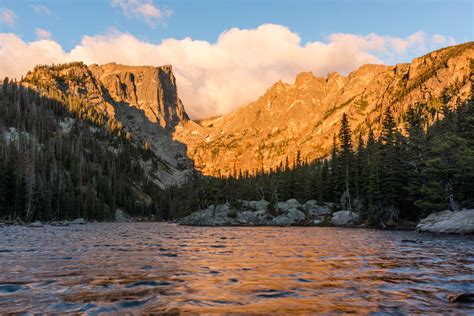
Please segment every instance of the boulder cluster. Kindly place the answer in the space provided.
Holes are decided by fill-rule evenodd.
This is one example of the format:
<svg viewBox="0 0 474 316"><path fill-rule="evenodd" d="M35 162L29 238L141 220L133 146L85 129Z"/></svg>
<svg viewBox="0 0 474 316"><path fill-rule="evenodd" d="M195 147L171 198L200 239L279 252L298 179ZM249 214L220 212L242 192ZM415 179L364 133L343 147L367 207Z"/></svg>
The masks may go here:
<svg viewBox="0 0 474 316"><path fill-rule="evenodd" d="M279 202L272 205L267 200L251 201L241 200L232 204L228 203L217 205L212 205L207 208L195 212L179 220L179 224L194 226L338 226L363 227L359 213L347 210L339 210L341 206L331 203L319 202L315 200L310 200L302 204L295 199L290 199L285 202ZM453 212L449 210L433 213L424 219L417 225L416 230L420 232L462 234L474 234L474 209Z"/></svg>
<svg viewBox="0 0 474 316"><path fill-rule="evenodd" d="M234 205L229 203L218 205L212 205L207 208L193 213L181 219L179 223L184 225L203 226L327 226L331 225L348 226L358 224L359 217L356 213L348 211L340 211L334 212L337 206L332 203L320 203L315 200L310 200L302 204L295 199L290 199L285 202L278 202L273 205L269 202L265 200L253 201L240 200Z"/></svg>

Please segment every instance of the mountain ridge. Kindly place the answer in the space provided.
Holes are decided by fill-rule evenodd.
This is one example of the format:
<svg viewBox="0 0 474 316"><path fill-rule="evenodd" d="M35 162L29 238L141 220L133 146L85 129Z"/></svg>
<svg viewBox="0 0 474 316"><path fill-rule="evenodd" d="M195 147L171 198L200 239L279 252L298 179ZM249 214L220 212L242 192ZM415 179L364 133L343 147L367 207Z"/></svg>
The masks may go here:
<svg viewBox="0 0 474 316"><path fill-rule="evenodd" d="M80 102L86 103L121 127L141 144L148 146L168 167L156 172L149 166L149 173L155 173L162 187L183 183L194 167L205 175L218 176L236 175L240 171L254 173L258 170L268 170L277 168L286 162L295 160L298 154L304 160L312 161L326 156L332 144L333 136L338 130L342 114L347 113L355 138L359 136L366 137L369 127L377 134L380 129L381 119L387 108L392 111L399 127L403 125L405 112L411 106L423 106L431 121L435 119L434 114L439 110L441 98L448 98L448 104L453 107L465 101L472 93L474 49L474 41L438 50L404 63L391 66L371 64L365 64L345 76L335 72L328 73L326 77L316 76L310 72L299 72L292 84L278 81L256 100L240 107L227 115L195 121L190 120L177 93L177 84L171 66L128 66L115 63L85 65L81 63L75 63L57 70L52 66L39 66L25 76L24 82L34 88L48 92L52 89L67 98L77 97Z"/></svg>
<svg viewBox="0 0 474 316"><path fill-rule="evenodd" d="M356 138L360 133L365 138L369 127L377 133L380 128L381 117L387 109L393 110L398 126L403 125L404 115L409 106L425 104L427 112L436 112L441 104L440 99L444 97L449 98L449 106L455 106L463 102L471 95L473 78L472 67L474 56L474 41L438 50L414 59L411 63L406 63L390 66L369 64L363 65L346 76L331 72L325 78L316 76L309 72L303 72L297 75L293 84L278 81L255 101L238 108L230 114L211 120L201 120L207 124L187 122L177 128L174 138L188 145L188 156L193 159L197 168L205 174L215 176L236 174L239 170L253 172L257 170L275 168L284 163L287 156L291 162L300 151L302 157L310 161L323 157L329 153L333 136L337 130L341 114L347 113Z"/></svg>

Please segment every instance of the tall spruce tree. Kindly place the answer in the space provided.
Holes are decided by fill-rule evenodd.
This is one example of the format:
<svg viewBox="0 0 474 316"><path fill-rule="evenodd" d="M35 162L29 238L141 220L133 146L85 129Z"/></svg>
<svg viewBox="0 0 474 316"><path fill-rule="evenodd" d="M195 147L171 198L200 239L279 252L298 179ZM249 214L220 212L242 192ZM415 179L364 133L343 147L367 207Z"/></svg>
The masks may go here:
<svg viewBox="0 0 474 316"><path fill-rule="evenodd" d="M343 195L345 198L347 204L347 208L351 210L353 206L352 204L354 171L354 153L351 136L351 131L349 125L348 119L346 113L344 113L341 120L341 125L339 135L338 137L339 139L338 164L341 176L343 181L342 186Z"/></svg>

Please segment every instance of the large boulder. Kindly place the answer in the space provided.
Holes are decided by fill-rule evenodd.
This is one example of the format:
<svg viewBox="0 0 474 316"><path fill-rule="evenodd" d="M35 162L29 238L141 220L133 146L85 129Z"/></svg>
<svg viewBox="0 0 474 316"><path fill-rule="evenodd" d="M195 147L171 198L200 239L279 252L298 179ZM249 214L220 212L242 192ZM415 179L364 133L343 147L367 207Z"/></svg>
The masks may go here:
<svg viewBox="0 0 474 316"><path fill-rule="evenodd" d="M256 213L255 211L256 219L256 224L261 225L273 225L273 218L268 212L264 211L257 211Z"/></svg>
<svg viewBox="0 0 474 316"><path fill-rule="evenodd" d="M180 220L180 224L186 225L201 226L216 226L233 225L237 224L236 218L227 216L231 213L230 210L229 204L224 204L216 206L212 205L209 208L195 212L185 217Z"/></svg>
<svg viewBox="0 0 474 316"><path fill-rule="evenodd" d="M82 218L78 218L76 219L75 219L69 222L68 223L72 225L85 225L86 223L86 221Z"/></svg>
<svg viewBox="0 0 474 316"><path fill-rule="evenodd" d="M468 210L463 210L454 212L447 210L430 214L429 216L422 220L421 220L416 229L421 232L444 233L474 234L474 209L470 209Z"/></svg>
<svg viewBox="0 0 474 316"><path fill-rule="evenodd" d="M262 200L256 201L252 201L240 200L240 203L246 208L253 209L251 210L258 211L264 211L266 212L268 208L269 202L263 199Z"/></svg>
<svg viewBox="0 0 474 316"><path fill-rule="evenodd" d="M257 212L248 211L245 211L237 213L237 217L236 219L239 224L246 225L253 225L257 223L258 222L257 217Z"/></svg>
<svg viewBox="0 0 474 316"><path fill-rule="evenodd" d="M37 227L35 228L39 227L43 227L43 225L40 221L36 221L34 222L29 224L28 226L31 227Z"/></svg>
<svg viewBox="0 0 474 316"><path fill-rule="evenodd" d="M338 226L342 226L355 225L359 221L359 217L357 213L349 211L339 211L334 213L331 219L331 223L334 225Z"/></svg>
<svg viewBox="0 0 474 316"><path fill-rule="evenodd" d="M332 212L331 211L328 206L322 206L318 204L316 200L308 200L307 202L303 204L303 208L305 212L313 217L315 217L324 215L328 215Z"/></svg>
<svg viewBox="0 0 474 316"><path fill-rule="evenodd" d="M301 211L297 209L291 209L284 214L283 214L276 217L272 221L274 225L284 226L295 225L300 223L304 221L306 217L305 218L305 214Z"/></svg>
<svg viewBox="0 0 474 316"><path fill-rule="evenodd" d="M276 205L276 209L282 212L288 211L294 209L292 210L301 209L302 207L302 205L295 199L290 199L285 202L278 202Z"/></svg>
<svg viewBox="0 0 474 316"><path fill-rule="evenodd" d="M269 202L263 199L262 200L256 201L251 201L249 202L249 206L256 211L264 211L266 212L268 208Z"/></svg>

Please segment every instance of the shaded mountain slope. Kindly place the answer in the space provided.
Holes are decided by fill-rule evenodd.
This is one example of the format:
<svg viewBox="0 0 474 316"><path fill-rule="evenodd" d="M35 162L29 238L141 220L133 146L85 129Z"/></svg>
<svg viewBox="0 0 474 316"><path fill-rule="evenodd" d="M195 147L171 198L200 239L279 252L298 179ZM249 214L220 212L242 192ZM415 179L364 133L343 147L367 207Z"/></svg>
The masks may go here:
<svg viewBox="0 0 474 316"><path fill-rule="evenodd" d="M187 174L192 168L192 162L186 158L186 146L171 139L171 135L176 125L181 122L185 122L189 119L177 94L176 84L171 66L154 67L148 66L126 66L113 63L102 65L95 65L87 66L80 62L62 65L50 66L38 66L23 78L22 84L38 92L42 95L58 100L66 104L83 118L89 118L95 112L94 119L97 125L115 130L119 133L126 133L126 137L137 146L150 148L160 163L153 164L144 160L141 163L152 180L161 187L183 183Z"/></svg>

